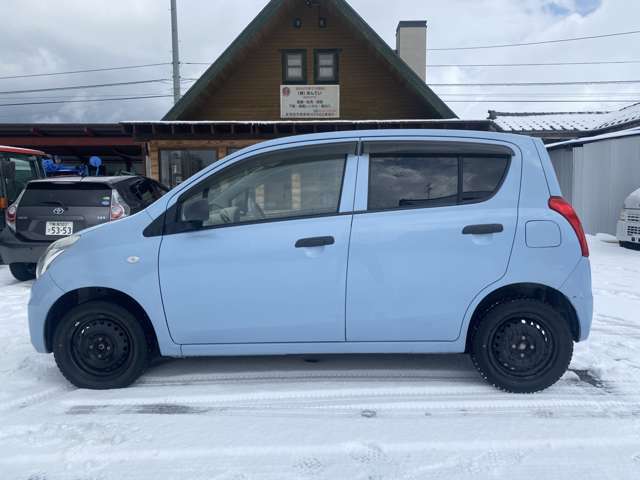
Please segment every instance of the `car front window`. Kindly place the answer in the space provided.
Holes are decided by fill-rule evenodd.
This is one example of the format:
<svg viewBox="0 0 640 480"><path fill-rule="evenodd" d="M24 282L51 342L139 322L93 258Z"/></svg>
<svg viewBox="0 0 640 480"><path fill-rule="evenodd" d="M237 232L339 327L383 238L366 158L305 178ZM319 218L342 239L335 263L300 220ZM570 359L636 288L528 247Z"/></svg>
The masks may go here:
<svg viewBox="0 0 640 480"><path fill-rule="evenodd" d="M352 147L341 146L322 149L314 148L292 150L258 156L232 166L214 175L208 179L183 201L180 220L184 221L184 212L189 203L205 199L209 207L209 217L201 226L206 227L262 221L337 213L340 201L342 181L347 153L353 153Z"/></svg>

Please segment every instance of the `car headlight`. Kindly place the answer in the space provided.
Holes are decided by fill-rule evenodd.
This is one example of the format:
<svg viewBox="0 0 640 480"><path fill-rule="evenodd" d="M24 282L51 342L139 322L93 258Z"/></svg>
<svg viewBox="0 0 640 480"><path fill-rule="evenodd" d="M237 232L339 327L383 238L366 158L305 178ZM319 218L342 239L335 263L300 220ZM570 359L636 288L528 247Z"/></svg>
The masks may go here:
<svg viewBox="0 0 640 480"><path fill-rule="evenodd" d="M36 272L36 278L40 277L44 274L55 259L80 239L80 235L72 235L58 240L49 245L37 263Z"/></svg>

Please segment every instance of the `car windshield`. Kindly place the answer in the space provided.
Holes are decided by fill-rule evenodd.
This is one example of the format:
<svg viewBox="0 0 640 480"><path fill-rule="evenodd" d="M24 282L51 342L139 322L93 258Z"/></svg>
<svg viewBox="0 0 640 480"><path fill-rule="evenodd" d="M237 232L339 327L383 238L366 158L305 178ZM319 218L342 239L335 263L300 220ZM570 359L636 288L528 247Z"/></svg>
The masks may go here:
<svg viewBox="0 0 640 480"><path fill-rule="evenodd" d="M34 155L28 155L4 152L0 154L0 193L4 193L7 198L9 203L13 203L30 180L40 178L40 169L38 163L38 157Z"/></svg>

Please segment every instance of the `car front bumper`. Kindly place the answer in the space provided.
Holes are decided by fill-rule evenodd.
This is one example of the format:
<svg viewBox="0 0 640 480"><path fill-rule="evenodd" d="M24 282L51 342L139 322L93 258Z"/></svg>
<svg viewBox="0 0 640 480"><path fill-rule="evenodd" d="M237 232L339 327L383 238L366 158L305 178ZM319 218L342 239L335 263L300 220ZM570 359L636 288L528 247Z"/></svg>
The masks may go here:
<svg viewBox="0 0 640 480"><path fill-rule="evenodd" d="M624 220L620 220L617 222L616 237L619 242L626 242L635 243L640 245L640 223L636 222L631 222Z"/></svg>
<svg viewBox="0 0 640 480"><path fill-rule="evenodd" d="M64 293L64 292L53 280L49 273L47 272L34 282L31 288L31 292L28 304L28 319L31 342L35 349L41 353L49 353L52 351L47 344L46 337L46 322L49 312L55 303Z"/></svg>
<svg viewBox="0 0 640 480"><path fill-rule="evenodd" d="M7 227L0 234L0 256L3 260L5 264L18 263L36 263L44 252L51 242L29 242L21 240Z"/></svg>

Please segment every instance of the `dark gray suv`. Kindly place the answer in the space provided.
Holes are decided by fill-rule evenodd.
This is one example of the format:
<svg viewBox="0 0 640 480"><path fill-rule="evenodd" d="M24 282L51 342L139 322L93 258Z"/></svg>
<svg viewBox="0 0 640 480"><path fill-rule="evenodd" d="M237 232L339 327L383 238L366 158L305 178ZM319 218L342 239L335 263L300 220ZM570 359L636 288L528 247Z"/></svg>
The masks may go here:
<svg viewBox="0 0 640 480"><path fill-rule="evenodd" d="M154 180L140 176L119 176L115 177L61 177L30 181L19 197L5 212L6 227L0 235L0 254L15 278L22 281L35 278L35 267L39 258L49 244L56 240L92 226L122 218L144 209L167 192L167 188Z"/></svg>

